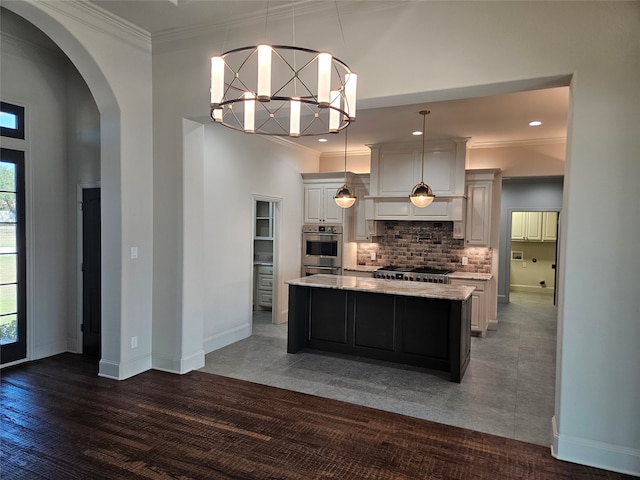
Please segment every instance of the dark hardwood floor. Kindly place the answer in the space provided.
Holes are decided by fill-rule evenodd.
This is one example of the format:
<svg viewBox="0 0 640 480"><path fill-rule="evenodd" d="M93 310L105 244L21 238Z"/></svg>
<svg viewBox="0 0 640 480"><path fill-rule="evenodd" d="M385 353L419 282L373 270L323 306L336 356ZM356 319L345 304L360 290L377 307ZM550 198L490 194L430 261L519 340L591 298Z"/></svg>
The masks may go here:
<svg viewBox="0 0 640 480"><path fill-rule="evenodd" d="M552 459L549 448L350 404L200 372L180 376L153 370L120 382L97 377L97 363L77 355L65 354L2 370L1 389L0 478L5 479L377 479L621 479L630 477Z"/></svg>

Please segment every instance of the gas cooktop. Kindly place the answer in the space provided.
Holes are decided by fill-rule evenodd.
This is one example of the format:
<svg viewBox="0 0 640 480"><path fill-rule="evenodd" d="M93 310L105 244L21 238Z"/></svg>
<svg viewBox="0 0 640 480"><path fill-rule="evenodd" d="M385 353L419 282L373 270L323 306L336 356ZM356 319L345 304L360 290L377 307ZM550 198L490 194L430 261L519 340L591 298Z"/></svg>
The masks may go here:
<svg viewBox="0 0 640 480"><path fill-rule="evenodd" d="M451 271L424 267L413 268L389 265L389 266L382 267L374 272L374 278L393 279L399 280L416 281L435 283L449 283L448 275Z"/></svg>

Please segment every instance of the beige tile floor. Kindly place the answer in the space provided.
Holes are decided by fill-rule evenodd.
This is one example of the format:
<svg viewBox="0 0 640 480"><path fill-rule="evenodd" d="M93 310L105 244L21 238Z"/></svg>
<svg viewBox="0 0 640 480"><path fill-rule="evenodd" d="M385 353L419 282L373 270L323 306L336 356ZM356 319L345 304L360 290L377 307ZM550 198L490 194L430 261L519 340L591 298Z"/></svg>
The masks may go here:
<svg viewBox="0 0 640 480"><path fill-rule="evenodd" d="M287 326L270 324L270 312L256 312L254 316L253 336L208 354L203 371L353 403L547 446L552 442L551 419L554 407L556 332L557 313L550 295L511 292L511 303L498 305L499 329L489 332L485 338L472 337L471 361L461 384L450 383L446 373L347 356L309 351L293 354L286 353Z"/></svg>

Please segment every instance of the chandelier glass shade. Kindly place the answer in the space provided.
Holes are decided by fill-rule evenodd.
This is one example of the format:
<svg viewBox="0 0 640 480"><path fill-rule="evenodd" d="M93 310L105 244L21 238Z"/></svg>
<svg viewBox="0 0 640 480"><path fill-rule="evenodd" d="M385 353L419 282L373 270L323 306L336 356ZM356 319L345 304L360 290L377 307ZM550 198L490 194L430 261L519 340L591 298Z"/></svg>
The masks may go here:
<svg viewBox="0 0 640 480"><path fill-rule="evenodd" d="M423 208L429 205L433 202L435 195L432 190L431 187L424 182L424 172L425 150L426 134L425 130L426 120L426 115L430 114L430 110L424 110L419 112L423 117L422 139L421 172L421 181L414 186L409 196L411 203L418 208Z"/></svg>
<svg viewBox="0 0 640 480"><path fill-rule="evenodd" d="M356 117L356 99L357 77L346 64L328 53L298 47L259 45L235 49L211 58L211 108L210 113L212 120L230 128L248 133L294 137L335 133L347 127Z"/></svg>

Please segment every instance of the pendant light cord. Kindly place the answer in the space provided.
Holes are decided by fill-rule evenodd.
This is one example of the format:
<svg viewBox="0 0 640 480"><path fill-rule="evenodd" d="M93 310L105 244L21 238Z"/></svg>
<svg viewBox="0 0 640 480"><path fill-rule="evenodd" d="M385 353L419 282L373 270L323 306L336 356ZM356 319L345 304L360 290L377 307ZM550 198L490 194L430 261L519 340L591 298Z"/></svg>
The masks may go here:
<svg viewBox="0 0 640 480"><path fill-rule="evenodd" d="M266 43L267 43L267 35L268 19L270 2L268 0L267 3L266 9L265 22L264 37L263 42Z"/></svg>
<svg viewBox="0 0 640 480"><path fill-rule="evenodd" d="M423 117L422 141L422 146L421 169L421 183L424 183L424 170L425 154L426 132L426 115L430 114L430 110L424 110L419 112Z"/></svg>
<svg viewBox="0 0 640 480"><path fill-rule="evenodd" d="M347 134L348 128L344 128L345 136L345 146L344 165L344 180L345 186L347 183L347 144L348 146L347 137L348 139Z"/></svg>

